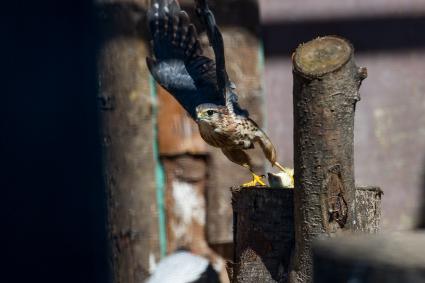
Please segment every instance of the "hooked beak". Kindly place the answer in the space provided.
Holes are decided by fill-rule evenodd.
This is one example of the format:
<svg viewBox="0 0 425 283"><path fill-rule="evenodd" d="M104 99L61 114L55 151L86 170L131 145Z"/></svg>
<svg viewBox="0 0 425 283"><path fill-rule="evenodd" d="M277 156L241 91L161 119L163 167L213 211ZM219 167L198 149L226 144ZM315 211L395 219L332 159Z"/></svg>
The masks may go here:
<svg viewBox="0 0 425 283"><path fill-rule="evenodd" d="M202 114L203 113L197 113L196 120L194 120L198 123L200 123L201 122L203 117Z"/></svg>

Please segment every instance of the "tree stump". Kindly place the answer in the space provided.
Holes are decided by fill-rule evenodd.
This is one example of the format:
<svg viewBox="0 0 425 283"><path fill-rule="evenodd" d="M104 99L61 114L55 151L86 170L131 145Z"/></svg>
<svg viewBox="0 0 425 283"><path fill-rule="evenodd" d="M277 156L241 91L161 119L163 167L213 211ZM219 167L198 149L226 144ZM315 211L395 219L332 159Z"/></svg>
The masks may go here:
<svg viewBox="0 0 425 283"><path fill-rule="evenodd" d="M356 216L354 229L356 232L371 233L377 233L380 231L381 213L381 199L383 192L379 187L368 186L366 187L357 187L355 192L356 200Z"/></svg>
<svg viewBox="0 0 425 283"><path fill-rule="evenodd" d="M353 140L354 115L356 103L360 100L359 89L362 81L367 75L366 69L357 67L353 59L353 48L347 40L332 35L315 39L298 47L293 56L293 75L294 83L293 87L294 119L294 159L295 181L294 199L295 249L290 278L291 282L312 282L312 268L311 245L312 240L321 235L331 236L355 229L356 223L355 188L354 181Z"/></svg>
<svg viewBox="0 0 425 283"><path fill-rule="evenodd" d="M407 282L412 283L421 282L425 282L425 232L405 232L400 234L339 237L332 239L328 239L315 242L313 250L314 256L314 282L320 283L335 282L361 282L365 283L386 282Z"/></svg>
<svg viewBox="0 0 425 283"><path fill-rule="evenodd" d="M293 197L294 190L278 188L261 188L250 189L232 189L234 220L234 238L235 248L233 272L233 282L289 282L289 269L291 253L294 247ZM382 191L377 187L358 187L355 194L358 210L363 212L356 215L356 231L370 233L378 233L380 227L381 199Z"/></svg>
<svg viewBox="0 0 425 283"><path fill-rule="evenodd" d="M240 188L232 190L232 199L234 218L234 240L235 248L233 272L233 282L255 283L260 282L284 282L288 276L289 262L294 239L293 222L293 189L271 188L258 187L258 188Z"/></svg>

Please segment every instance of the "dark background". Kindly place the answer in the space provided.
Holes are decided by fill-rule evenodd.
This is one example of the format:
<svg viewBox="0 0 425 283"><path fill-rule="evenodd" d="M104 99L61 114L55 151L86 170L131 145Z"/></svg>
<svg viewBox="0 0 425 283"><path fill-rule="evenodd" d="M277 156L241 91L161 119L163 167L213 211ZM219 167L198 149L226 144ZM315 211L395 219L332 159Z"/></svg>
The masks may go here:
<svg viewBox="0 0 425 283"><path fill-rule="evenodd" d="M2 78L1 89L1 161L2 165L0 181L2 190L1 205L2 217L5 221L1 228L2 241L1 256L4 261L0 274L0 282L108 282L108 263L106 259L105 202L102 184L100 150L98 142L98 119L96 109L96 38L94 14L90 1L6 1L1 8L1 37L0 46Z"/></svg>

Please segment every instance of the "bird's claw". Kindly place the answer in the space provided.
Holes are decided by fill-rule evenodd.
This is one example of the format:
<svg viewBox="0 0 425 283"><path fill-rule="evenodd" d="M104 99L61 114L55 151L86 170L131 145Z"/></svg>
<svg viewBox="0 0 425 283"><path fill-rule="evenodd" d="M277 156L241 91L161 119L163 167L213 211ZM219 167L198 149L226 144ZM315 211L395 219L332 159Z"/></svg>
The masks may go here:
<svg viewBox="0 0 425 283"><path fill-rule="evenodd" d="M243 187L249 187L262 186L266 186L266 185L262 179L265 176L260 176L253 173L253 180L248 182L241 185Z"/></svg>

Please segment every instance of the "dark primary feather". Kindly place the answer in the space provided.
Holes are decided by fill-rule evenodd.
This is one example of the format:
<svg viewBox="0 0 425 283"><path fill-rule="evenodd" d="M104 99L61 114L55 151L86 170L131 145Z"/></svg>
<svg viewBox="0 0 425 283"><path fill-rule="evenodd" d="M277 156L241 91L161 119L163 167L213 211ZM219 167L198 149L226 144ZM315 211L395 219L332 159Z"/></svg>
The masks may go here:
<svg viewBox="0 0 425 283"><path fill-rule="evenodd" d="M196 107L201 104L208 103L226 106L225 97L219 92L217 82L215 64L213 60L202 55L202 49L200 45L195 27L190 21L189 17L185 12L181 10L178 4L175 0L154 0L148 12L148 21L152 38L153 52L156 59L147 58L147 64L153 76L158 83L170 92L195 120L196 116ZM236 106L235 109L239 110L240 114L245 114L237 104L237 99L233 99Z"/></svg>
<svg viewBox="0 0 425 283"><path fill-rule="evenodd" d="M229 112L248 117L249 116L248 112L239 106L234 84L230 80L226 70L224 50L224 44L222 35L216 23L214 15L208 6L207 0L195 0L196 4L196 11L201 21L205 27L208 36L209 42L213 49L215 55L217 86L220 94L225 97L225 102Z"/></svg>

